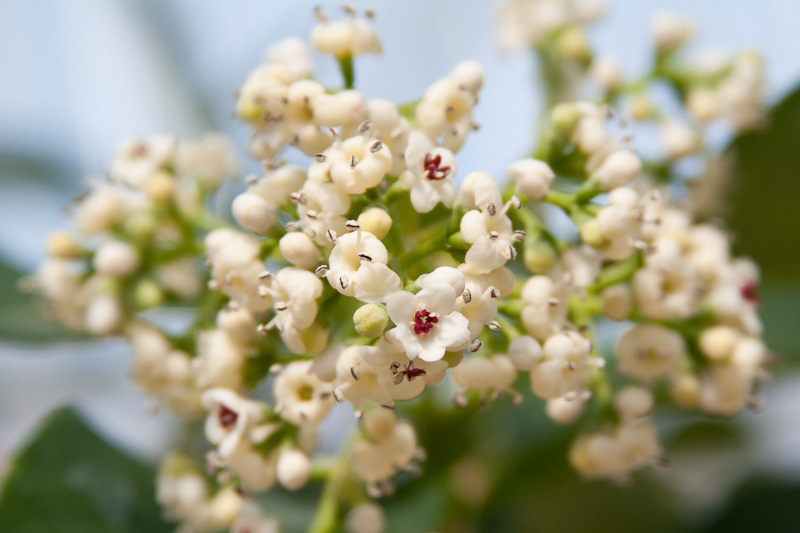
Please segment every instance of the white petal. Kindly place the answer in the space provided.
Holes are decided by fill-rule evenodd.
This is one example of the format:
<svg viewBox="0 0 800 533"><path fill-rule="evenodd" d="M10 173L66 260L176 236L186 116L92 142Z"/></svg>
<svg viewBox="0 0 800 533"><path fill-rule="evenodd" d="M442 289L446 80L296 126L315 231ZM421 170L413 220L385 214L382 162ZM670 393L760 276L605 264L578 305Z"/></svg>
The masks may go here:
<svg viewBox="0 0 800 533"><path fill-rule="evenodd" d="M359 300L368 303L376 303L385 302L390 295L401 290L402 286L401 280L397 274L384 264L378 263L364 263L358 270L354 282L354 296Z"/></svg>
<svg viewBox="0 0 800 533"><path fill-rule="evenodd" d="M460 225L460 229L462 236L467 243L475 243L480 237L488 234L485 217L480 211L474 210L466 212L462 219Z"/></svg>
<svg viewBox="0 0 800 533"><path fill-rule="evenodd" d="M469 322L461 313L453 312L446 316L440 318L435 327L435 341L445 348L452 348L459 347L470 341Z"/></svg>
<svg viewBox="0 0 800 533"><path fill-rule="evenodd" d="M433 283L420 291L417 295L418 300L425 309L431 312L434 312L441 316L449 314L455 306L456 294L452 286L446 283Z"/></svg>
<svg viewBox="0 0 800 533"><path fill-rule="evenodd" d="M410 193L410 200L415 210L420 213L425 213L429 212L439 203L440 199L438 192L428 183L427 179L422 179L412 187Z"/></svg>
<svg viewBox="0 0 800 533"><path fill-rule="evenodd" d="M416 295L406 291L398 291L390 296L387 301L387 311L393 322L397 325L408 323L413 320L415 312L419 309L420 303Z"/></svg>

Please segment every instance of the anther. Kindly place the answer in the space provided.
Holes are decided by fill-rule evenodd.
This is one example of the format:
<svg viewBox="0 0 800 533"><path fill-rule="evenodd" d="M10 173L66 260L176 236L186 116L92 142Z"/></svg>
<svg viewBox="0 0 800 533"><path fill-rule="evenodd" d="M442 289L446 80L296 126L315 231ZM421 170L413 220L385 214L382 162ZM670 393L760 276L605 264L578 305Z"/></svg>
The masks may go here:
<svg viewBox="0 0 800 533"><path fill-rule="evenodd" d="M462 298L465 303L470 303L472 299L471 291L470 290L465 288L462 294Z"/></svg>
<svg viewBox="0 0 800 533"><path fill-rule="evenodd" d="M342 289L342 290L346 290L350 283L347 277L348 276L342 275L339 279L340 285Z"/></svg>
<svg viewBox="0 0 800 533"><path fill-rule="evenodd" d="M266 270L264 271L258 275L258 279L261 281L264 281L270 278L273 275L268 271Z"/></svg>
<svg viewBox="0 0 800 533"><path fill-rule="evenodd" d="M337 236L336 232L332 229L328 229L326 232L326 238L330 243L335 244Z"/></svg>
<svg viewBox="0 0 800 533"><path fill-rule="evenodd" d="M358 165L358 160L356 156L354 155L352 155L350 160L350 164L351 168L353 168Z"/></svg>
<svg viewBox="0 0 800 533"><path fill-rule="evenodd" d="M320 266L316 268L315 273L318 277L322 278L326 275L329 269L327 265L320 265Z"/></svg>
<svg viewBox="0 0 800 533"><path fill-rule="evenodd" d="M526 235L525 231L521 230L515 230L513 233L513 240L516 242L521 242L525 239Z"/></svg>
<svg viewBox="0 0 800 533"><path fill-rule="evenodd" d="M326 161L328 157L321 153L317 153L319 154L315 154L314 157L315 161L321 163Z"/></svg>
<svg viewBox="0 0 800 533"><path fill-rule="evenodd" d="M495 216L497 212L497 209L495 204L493 203L489 203L486 208L487 212L490 216Z"/></svg>
<svg viewBox="0 0 800 533"><path fill-rule="evenodd" d="M358 256L360 260L368 262L372 262L372 258L368 255L363 253L359 253Z"/></svg>
<svg viewBox="0 0 800 533"><path fill-rule="evenodd" d="M274 307L275 307L275 310L281 312L285 311L288 307L287 303L283 302L277 302Z"/></svg>
<svg viewBox="0 0 800 533"><path fill-rule="evenodd" d="M369 130L371 126L371 122L369 121L364 121L359 125L358 132L363 133Z"/></svg>
<svg viewBox="0 0 800 533"><path fill-rule="evenodd" d="M350 369L350 371L352 376L356 381L360 380L360 373L357 367L353 365Z"/></svg>
<svg viewBox="0 0 800 533"><path fill-rule="evenodd" d="M360 224L355 220L348 220L345 222L345 226L348 230L352 230L351 231L360 229Z"/></svg>
<svg viewBox="0 0 800 533"><path fill-rule="evenodd" d="M380 141L376 141L369 149L371 153L374 153L379 151L383 147L383 143Z"/></svg>
<svg viewBox="0 0 800 533"><path fill-rule="evenodd" d="M474 353L480 350L482 346L482 342L479 338L475 338L477 339L472 340L468 346L468 351L472 353Z"/></svg>
<svg viewBox="0 0 800 533"><path fill-rule="evenodd" d="M488 328L493 331L500 331L501 328L500 323L495 320L488 324Z"/></svg>

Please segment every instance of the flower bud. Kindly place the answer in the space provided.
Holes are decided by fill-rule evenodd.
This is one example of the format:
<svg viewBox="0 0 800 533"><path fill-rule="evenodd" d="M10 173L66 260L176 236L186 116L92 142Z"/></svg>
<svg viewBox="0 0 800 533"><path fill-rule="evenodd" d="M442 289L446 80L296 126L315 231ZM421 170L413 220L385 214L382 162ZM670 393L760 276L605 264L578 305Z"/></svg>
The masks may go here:
<svg viewBox="0 0 800 533"><path fill-rule="evenodd" d="M375 304L366 304L357 309L353 316L353 320L357 333L362 336L369 338L375 338L380 336L388 325L389 319L388 313L383 306Z"/></svg>
<svg viewBox="0 0 800 533"><path fill-rule="evenodd" d="M165 171L158 171L151 176L146 183L145 186L147 193L156 203L166 203L171 200L175 191L175 185L173 177Z"/></svg>
<svg viewBox="0 0 800 533"><path fill-rule="evenodd" d="M697 407L699 401L700 387L700 381L694 374L682 373L672 382L670 387L673 399L677 405L686 409L692 409Z"/></svg>
<svg viewBox="0 0 800 533"><path fill-rule="evenodd" d="M136 249L124 242L120 241L110 241L100 246L95 255L93 263L96 270L100 274L115 278L123 278L135 272L139 267L140 262L139 255Z"/></svg>
<svg viewBox="0 0 800 533"><path fill-rule="evenodd" d="M216 321L218 327L223 330L232 338L238 342L245 345L249 344L255 338L257 325L253 314L245 308L239 308L235 309L225 307L218 313Z"/></svg>
<svg viewBox="0 0 800 533"><path fill-rule="evenodd" d="M630 114L634 121L642 121L651 117L654 112L652 104L650 99L647 95L639 93L634 95L631 99L630 106Z"/></svg>
<svg viewBox="0 0 800 533"><path fill-rule="evenodd" d="M555 263L558 257L558 253L550 242L539 236L534 234L530 234L525 237L523 260L527 268L532 272L536 274L541 274L550 270Z"/></svg>
<svg viewBox="0 0 800 533"><path fill-rule="evenodd" d="M591 55L587 39L586 33L580 25L574 25L566 29L558 35L556 45L561 56L568 60L579 62L587 62Z"/></svg>
<svg viewBox="0 0 800 533"><path fill-rule="evenodd" d="M279 247L282 254L287 261L301 268L308 269L313 268L319 264L320 258L320 254L318 249L314 242L309 236L302 232L291 232L283 236L279 242Z"/></svg>
<svg viewBox="0 0 800 533"><path fill-rule="evenodd" d="M462 87L470 93L474 95L478 93L483 83L483 70L481 66L477 61L467 60L459 63L452 69L448 76L451 79L460 87Z"/></svg>
<svg viewBox="0 0 800 533"><path fill-rule="evenodd" d="M594 61L589 72L590 77L606 91L612 91L619 87L621 77L621 69L619 61L615 58L611 57L603 57Z"/></svg>
<svg viewBox="0 0 800 533"><path fill-rule="evenodd" d="M515 193L526 196L534 200L541 200L547 193L555 175L550 167L542 161L531 159L526 159L512 163L507 169L508 174L516 183Z"/></svg>
<svg viewBox="0 0 800 533"><path fill-rule="evenodd" d="M521 371L529 371L542 360L542 350L541 346L536 340L529 336L521 336L511 342L508 348L508 357L516 368Z"/></svg>
<svg viewBox="0 0 800 533"><path fill-rule="evenodd" d="M579 233L582 241L595 249L602 249L608 246L609 242L605 239L600 231L600 228L596 218L591 218L582 223L579 228Z"/></svg>
<svg viewBox="0 0 800 533"><path fill-rule="evenodd" d="M371 502L361 504L354 508L347 514L346 521L346 528L348 533L382 533L384 530L384 513L378 504Z"/></svg>
<svg viewBox="0 0 800 533"><path fill-rule="evenodd" d="M642 387L630 386L619 391L614 398L614 405L617 411L623 419L636 419L645 417L652 411L654 404L653 395L649 390Z"/></svg>
<svg viewBox="0 0 800 533"><path fill-rule="evenodd" d="M162 292L158 285L151 279L142 279L136 286L134 296L136 305L138 309L150 309L157 306L162 302L163 296Z"/></svg>
<svg viewBox="0 0 800 533"><path fill-rule="evenodd" d="M716 361L722 361L731 357L736 347L740 337L738 332L732 328L727 326L717 326L704 330L701 334L698 342L701 352L710 359Z"/></svg>
<svg viewBox="0 0 800 533"><path fill-rule="evenodd" d="M689 20L667 12L660 12L652 19L651 30L656 46L657 50L660 54L665 54L673 51L687 41L691 36L693 32L693 25Z"/></svg>
<svg viewBox="0 0 800 533"><path fill-rule="evenodd" d="M123 321L124 313L121 305L118 299L108 294L100 294L92 299L87 307L85 315L85 322L86 330L91 334L97 336L105 336L117 333Z"/></svg>
<svg viewBox="0 0 800 533"><path fill-rule="evenodd" d="M563 103L555 106L551 112L551 123L552 133L556 138L562 140L565 145L571 136L581 118L581 114L579 109L575 104L567 103Z"/></svg>
<svg viewBox="0 0 800 533"><path fill-rule="evenodd" d="M575 421L584 410L586 403L579 397L566 399L564 396L547 400L546 405L546 413L550 419L559 424L566 425Z"/></svg>
<svg viewBox="0 0 800 533"><path fill-rule="evenodd" d="M635 180L641 174L642 168L640 159L633 153L626 150L619 150L612 153L606 158L598 169L594 172L593 177L598 180L603 189L608 190L614 189L625 185Z"/></svg>
<svg viewBox="0 0 800 533"><path fill-rule="evenodd" d="M362 230L366 231L375 235L378 239L382 239L387 235L391 228L392 224L391 216L383 209L374 207L366 210L359 215L358 222Z"/></svg>
<svg viewBox="0 0 800 533"><path fill-rule="evenodd" d="M396 415L390 410L382 408L377 408L365 413L362 420L363 429L368 438L376 442L380 442L390 436L394 433L397 420Z"/></svg>
<svg viewBox="0 0 800 533"><path fill-rule="evenodd" d="M299 489L307 483L311 472L311 463L307 455L296 449L286 449L280 452L277 463L277 477L279 482L287 489L293 491Z"/></svg>
<svg viewBox="0 0 800 533"><path fill-rule="evenodd" d="M659 131L659 137L662 145L668 157L672 159L676 159L684 157L697 151L701 144L702 140L698 134L689 126L676 120L670 120L661 124Z"/></svg>
<svg viewBox="0 0 800 533"><path fill-rule="evenodd" d="M687 101L687 108L694 118L701 122L706 122L716 117L720 108L720 101L719 94L713 90L705 88L699 88L691 91L688 96Z"/></svg>
<svg viewBox="0 0 800 533"><path fill-rule="evenodd" d="M86 253L82 246L78 243L74 237L63 231L55 231L48 235L46 243L46 250L48 255L54 258L63 259L73 259L81 257Z"/></svg>
<svg viewBox="0 0 800 533"><path fill-rule="evenodd" d="M613 320L618 321L625 320L630 313L633 307L633 296L631 288L627 284L621 283L606 288L602 293L602 314Z"/></svg>
<svg viewBox="0 0 800 533"><path fill-rule="evenodd" d="M272 206L262 198L255 194L246 192L237 196L234 201L232 207L233 216L240 225L249 230L254 232L263 234L268 232L272 226L275 220L275 215Z"/></svg>

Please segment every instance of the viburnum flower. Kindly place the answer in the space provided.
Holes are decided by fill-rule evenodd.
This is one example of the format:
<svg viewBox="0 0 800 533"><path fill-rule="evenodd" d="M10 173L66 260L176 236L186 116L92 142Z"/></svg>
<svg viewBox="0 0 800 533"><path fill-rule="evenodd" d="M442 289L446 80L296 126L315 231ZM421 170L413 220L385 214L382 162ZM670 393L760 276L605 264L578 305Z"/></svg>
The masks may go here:
<svg viewBox="0 0 800 533"><path fill-rule="evenodd" d="M463 215L460 226L462 236L466 242L472 244L466 255L465 262L480 272L486 273L504 265L507 261L516 258L515 244L520 238L514 232L512 224L506 213L514 202L513 200L508 202L505 206L489 203L480 211L472 209Z"/></svg>
<svg viewBox="0 0 800 533"><path fill-rule="evenodd" d="M478 90L480 85L470 87L462 83L458 77L448 76L437 81L427 89L418 106L416 114L420 127L430 138L441 138L441 145L455 152L460 149L468 134L473 128L473 118L472 111L477 99L476 93L470 92L470 89Z"/></svg>
<svg viewBox="0 0 800 533"><path fill-rule="evenodd" d="M408 169L402 176L404 186L410 190L410 200L415 209L422 214L431 211L440 201L445 207L452 208L457 192L453 179L457 170L456 161L451 151L446 148L436 146L424 133L415 130L411 132L405 154L405 161Z"/></svg>
<svg viewBox="0 0 800 533"><path fill-rule="evenodd" d="M276 314L272 320L267 324L266 328L275 327L289 348L299 353L308 353L310 347L303 341L301 331L311 327L316 317L318 308L316 300L321 296L323 289L322 283L316 275L305 270L293 267L286 267L274 275L260 275L267 278L261 282L258 290L259 294L264 300L269 301Z"/></svg>
<svg viewBox="0 0 800 533"><path fill-rule="evenodd" d="M334 183L318 183L308 180L296 194L292 195L292 200L297 203L298 217L298 224L307 232L312 232L308 235L318 244L327 247L331 246L330 231L337 235L343 234L346 230L345 225L346 220L344 216L349 210L351 206L351 199L349 195Z"/></svg>
<svg viewBox="0 0 800 533"><path fill-rule="evenodd" d="M276 400L275 411L284 419L293 424L302 426L307 425L314 426L318 424L325 418L333 403L332 389L331 385L320 380L311 370L311 361L294 361L282 369L275 381L273 392Z"/></svg>
<svg viewBox="0 0 800 533"><path fill-rule="evenodd" d="M174 136L164 135L160 135L142 139L129 139L124 141L118 146L110 172L111 178L134 188L141 188L153 174L172 161L177 147L177 141Z"/></svg>
<svg viewBox="0 0 800 533"><path fill-rule="evenodd" d="M624 334L620 341L617 349L618 369L621 374L637 378L647 383L664 378L676 373L686 350L683 338L676 332L656 324L638 324Z"/></svg>
<svg viewBox="0 0 800 533"><path fill-rule="evenodd" d="M327 278L332 287L341 293L367 303L377 303L386 301L390 294L400 290L401 284L399 276L386 265L388 261L388 253L382 242L369 232L358 230L338 237L329 259L330 263Z"/></svg>
<svg viewBox="0 0 800 533"><path fill-rule="evenodd" d="M340 142L339 141L319 155L309 170L309 177L312 181L323 183L329 180L349 194L362 194L368 189L376 186L383 178L392 165L392 156L388 147L378 140L363 136L356 136Z"/></svg>
<svg viewBox="0 0 800 533"><path fill-rule="evenodd" d="M405 291L398 291L391 295L387 302L387 312L397 327L390 331L403 346L409 359L416 357L429 362L440 360L448 349L462 349L470 339L469 322L464 315L454 310L457 296L451 285L444 283L435 283L415 294Z"/></svg>
<svg viewBox="0 0 800 533"><path fill-rule="evenodd" d="M367 439L356 442L351 448L350 459L354 471L358 477L369 483L373 484L388 480L411 464L417 454L417 439L413 428L408 422L398 421L396 415L392 411L384 409L377 409L365 413L363 420L363 426Z"/></svg>
<svg viewBox="0 0 800 533"><path fill-rule="evenodd" d="M378 35L365 19L355 19L355 9L349 9L349 17L344 21L330 22L322 11L317 11L318 16L322 21L312 30L311 39L313 45L320 53L333 55L337 57L356 56L366 53L379 54L383 49Z"/></svg>
<svg viewBox="0 0 800 533"><path fill-rule="evenodd" d="M204 426L207 439L213 444L218 446L218 452L224 458L230 457L237 449L241 440L246 439L252 442L261 442L271 431L270 426L262 424L265 412L265 405L248 399L229 389L223 388L214 388L205 392L201 399L203 406L209 413Z"/></svg>

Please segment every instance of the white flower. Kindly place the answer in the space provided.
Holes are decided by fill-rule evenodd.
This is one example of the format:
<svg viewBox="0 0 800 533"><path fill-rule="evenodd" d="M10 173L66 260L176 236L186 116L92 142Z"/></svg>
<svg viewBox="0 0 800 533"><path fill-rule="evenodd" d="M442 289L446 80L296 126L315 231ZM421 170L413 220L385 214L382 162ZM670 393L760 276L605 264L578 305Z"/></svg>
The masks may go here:
<svg viewBox="0 0 800 533"><path fill-rule="evenodd" d="M310 230L316 243L323 246L332 246L326 232L330 230L341 236L346 230L345 225L346 220L344 216L349 210L351 205L351 196L334 183L316 183L308 180L296 196L298 207L298 217L300 226L307 232Z"/></svg>
<svg viewBox="0 0 800 533"><path fill-rule="evenodd" d="M460 387L468 390L505 392L512 386L517 374L517 370L511 361L507 356L500 354L490 358L475 356L471 356L465 359L453 369L452 374L455 383Z"/></svg>
<svg viewBox="0 0 800 533"><path fill-rule="evenodd" d="M411 203L418 212L423 213L430 212L439 202L451 209L456 196L456 187L453 181L457 168L455 159L448 148L436 147L424 133L417 130L411 132L405 154L405 161L408 169L403 175L403 185L410 190Z"/></svg>
<svg viewBox="0 0 800 533"><path fill-rule="evenodd" d="M331 128L335 127L352 128L359 126L367 119L367 105L361 93L354 90L346 90L333 94L324 93L318 95L314 100L314 119L316 124L323 127Z"/></svg>
<svg viewBox="0 0 800 533"><path fill-rule="evenodd" d="M458 191L458 201L467 209L477 209L481 210L486 209L489 204L493 204L498 207L503 203L500 191L496 183L490 174L483 172L471 172L465 177Z"/></svg>
<svg viewBox="0 0 800 533"><path fill-rule="evenodd" d="M316 50L324 54L329 54L339 57L353 57L367 53L378 54L382 51L381 41L376 33L367 20L356 18L352 15L347 20L336 22L323 21L312 30L311 41Z"/></svg>
<svg viewBox="0 0 800 533"><path fill-rule="evenodd" d="M335 394L337 398L349 401L359 406L369 401L384 403L391 403L391 398L378 381L378 376L380 372L380 367L371 364L362 357L362 346L350 346L341 351L337 359L335 368L336 372L336 381Z"/></svg>
<svg viewBox="0 0 800 533"><path fill-rule="evenodd" d="M497 317L497 310L498 300L508 295L514 287L514 273L504 267L499 267L487 273L483 273L473 266L464 263L458 269L464 279L464 288L461 292L462 297L457 300L456 309L464 315L469 321L469 328L472 337L477 337L485 325L489 325Z"/></svg>
<svg viewBox="0 0 800 533"><path fill-rule="evenodd" d="M552 335L561 331L567 322L567 300L570 291L566 284L556 282L548 276L533 276L526 281L522 291L522 300L527 304L522 311L522 322L529 333L539 341L543 341Z"/></svg>
<svg viewBox="0 0 800 533"><path fill-rule="evenodd" d="M195 372L198 386L202 388L217 387L224 387L232 389L240 389L242 385L242 371L247 353L247 347L223 330L218 329L198 332L197 341L197 356L192 362L192 366Z"/></svg>
<svg viewBox="0 0 800 533"><path fill-rule="evenodd" d="M297 37L290 37L277 42L269 47L266 54L268 63L272 65L280 65L286 68L291 74L293 78L298 79L311 74L313 68L313 64L310 52L305 42Z"/></svg>
<svg viewBox="0 0 800 533"><path fill-rule="evenodd" d="M291 448L281 450L276 467L276 472L278 480L285 488L291 491L297 490L306 484L309 478L312 466L309 457L304 453L299 450Z"/></svg>
<svg viewBox="0 0 800 533"><path fill-rule="evenodd" d="M597 83L600 87L606 91L611 91L615 89L619 86L622 77L620 61L614 57L607 56L598 58L593 61L589 73L590 78Z"/></svg>
<svg viewBox="0 0 800 533"><path fill-rule="evenodd" d="M745 370L733 365L713 365L701 378L699 396L699 403L702 410L710 414L722 416L732 416L742 408L749 397L750 389L749 376Z"/></svg>
<svg viewBox="0 0 800 533"><path fill-rule="evenodd" d="M648 423L622 425L613 432L601 432L583 436L576 440L570 451L570 462L582 474L587 477L603 477L618 481L626 481L632 470L648 464L654 464L662 453L657 433L654 427Z"/></svg>
<svg viewBox="0 0 800 533"><path fill-rule="evenodd" d="M295 361L287 364L276 378L273 391L276 401L275 411L285 420L296 425L317 425L326 417L334 401L331 392L331 386L320 380L311 370L311 361Z"/></svg>
<svg viewBox="0 0 800 533"><path fill-rule="evenodd" d="M346 517L346 525L348 533L382 533L384 530L385 517L381 508L378 504L371 502L366 502L358 505L349 512Z"/></svg>
<svg viewBox="0 0 800 533"><path fill-rule="evenodd" d="M413 428L408 422L396 420L394 413L385 409L378 409L364 413L363 422L366 435L369 440L364 440L354 443L350 451L350 461L355 474L367 483L373 484L389 480L402 469L410 465L417 455L417 440Z"/></svg>
<svg viewBox="0 0 800 533"><path fill-rule="evenodd" d="M306 234L302 232L289 232L282 237L279 242L279 248L284 258L291 263L301 268L307 269L311 269L319 265L320 259L320 252L313 240Z"/></svg>
<svg viewBox="0 0 800 533"><path fill-rule="evenodd" d="M148 202L144 195L137 191L127 191L120 187L104 182L90 182L91 191L77 202L73 216L73 220L78 231L83 235L93 235L111 230L115 225L144 210L149 206Z"/></svg>
<svg viewBox="0 0 800 533"><path fill-rule="evenodd" d="M394 176L399 176L406 168L404 153L408 144L411 129L407 119L400 115L394 103L383 99L374 99L367 103L369 126L368 135L382 141L389 149L392 156L392 165L388 173ZM350 136L343 133L344 138Z"/></svg>
<svg viewBox="0 0 800 533"><path fill-rule="evenodd" d="M87 332L96 336L104 336L116 334L124 323L125 317L125 312L119 299L111 295L105 294L98 294L91 299L87 305L84 320Z"/></svg>
<svg viewBox="0 0 800 533"><path fill-rule="evenodd" d="M473 129L472 112L477 97L464 87L459 85L458 81L450 78L444 78L437 81L427 89L417 107L416 115L420 128L431 138L441 137L440 145L456 152L460 149L467 135Z"/></svg>
<svg viewBox="0 0 800 533"><path fill-rule="evenodd" d="M117 240L113 240L104 243L99 247L95 254L93 262L95 268L100 274L115 278L124 278L134 273L140 267L140 259L138 251L132 246L125 242Z"/></svg>
<svg viewBox="0 0 800 533"><path fill-rule="evenodd" d="M516 258L514 246L516 239L511 221L506 214L513 202L509 201L505 206L500 206L493 203L489 203L479 211L474 209L465 213L461 220L460 227L462 236L467 243L472 244L466 255L465 262L480 272L487 273L504 265L507 261Z"/></svg>
<svg viewBox="0 0 800 533"><path fill-rule="evenodd" d="M639 157L627 150L616 150L605 157L599 167L592 173L592 177L598 180L604 190L611 190L628 184L635 180L642 173L642 166Z"/></svg>
<svg viewBox="0 0 800 533"><path fill-rule="evenodd" d="M390 317L396 325L393 335L402 343L409 358L418 357L424 361L438 361L444 356L445 351L463 348L470 338L469 323L465 316L454 310L457 295L450 285L443 283L435 283L415 294L404 291L399 291L391 295L387 302L387 310Z"/></svg>
<svg viewBox="0 0 800 533"><path fill-rule="evenodd" d="M275 327L290 348L297 345L297 341L301 335L300 330L304 330L312 326L317 315L318 306L316 300L321 296L323 289L322 283L315 274L295 267L286 267L277 273L262 280L258 290L261 297L270 304L276 313L275 317L268 323L267 327Z"/></svg>
<svg viewBox="0 0 800 533"><path fill-rule="evenodd" d="M623 420L631 420L643 418L651 412L654 406L654 400L652 392L644 387L632 386L628 386L618 391L615 396L614 401L615 408Z"/></svg>
<svg viewBox="0 0 800 533"><path fill-rule="evenodd" d="M509 343L508 352L508 356L513 365L519 370L524 371L530 371L542 360L542 347L536 340L529 336L521 336Z"/></svg>
<svg viewBox="0 0 800 533"><path fill-rule="evenodd" d="M269 517L265 517L258 505L253 501L245 501L232 524L230 529L230 533L280 533L279 523L275 518Z"/></svg>
<svg viewBox="0 0 800 533"><path fill-rule="evenodd" d="M271 428L262 424L265 412L265 405L248 399L227 388L214 388L203 393L201 400L204 408L209 412L204 425L206 438L213 444L218 447L219 454L225 459L230 458L239 447L241 441L262 442L269 434Z"/></svg>
<svg viewBox="0 0 800 533"><path fill-rule="evenodd" d="M327 278L332 287L343 294L368 303L384 302L392 293L400 290L401 284L399 276L387 266L388 254L386 249L379 239L370 233L358 229L357 231L343 235L336 239L336 244L330 254Z"/></svg>
<svg viewBox="0 0 800 533"><path fill-rule="evenodd" d="M388 147L380 141L363 136L356 136L337 143L323 152L321 157L309 167L309 177L312 181L323 183L330 180L349 194L362 194L368 189L378 185L391 167L392 157Z"/></svg>
<svg viewBox="0 0 800 533"><path fill-rule="evenodd" d="M258 295L259 276L264 272L264 262L259 258L260 248L260 243L255 237L228 229L220 229L207 234L205 242L208 259L211 265L211 271L214 285L232 300L256 313L263 312L270 308L270 304Z"/></svg>
<svg viewBox="0 0 800 533"><path fill-rule="evenodd" d="M620 374L633 377L644 382L649 382L668 377L676 373L685 353L685 343L680 334L657 324L638 324L624 334L619 342L617 350L618 370Z"/></svg>
<svg viewBox="0 0 800 533"><path fill-rule="evenodd" d="M693 30L693 26L690 20L679 16L669 12L659 12L653 18L651 24L651 31L657 48L660 53L669 53L686 42L692 36Z"/></svg>
<svg viewBox="0 0 800 533"><path fill-rule="evenodd" d="M110 175L112 180L119 181L134 188L141 188L152 175L172 161L175 153L177 142L173 136L163 135L158 135L143 139L128 139L120 143L116 150L115 157L111 164Z"/></svg>
<svg viewBox="0 0 800 533"><path fill-rule="evenodd" d="M545 399L551 399L563 396L567 394L575 395L584 389L588 378L587 369L588 358L591 348L591 342L573 331L554 335L547 339L543 346L543 356L541 362L532 368L530 374L532 391L538 396Z"/></svg>
<svg viewBox="0 0 800 533"><path fill-rule="evenodd" d="M659 135L662 146L665 151L668 158L673 159L678 159L696 152L701 147L702 139L697 132L688 125L673 119L671 119L662 123L659 127Z"/></svg>
<svg viewBox="0 0 800 533"><path fill-rule="evenodd" d="M533 200L540 200L545 197L553 180L555 175L551 168L545 162L533 159L524 159L513 163L506 168L509 175L514 181L516 185L515 190L517 194L526 196Z"/></svg>
<svg viewBox="0 0 800 533"><path fill-rule="evenodd" d="M175 172L177 176L185 176L215 187L219 185L223 179L233 176L239 171L239 166L233 152L233 148L229 139L221 134L210 134L200 139L192 141L184 141L179 143L175 157Z"/></svg>

